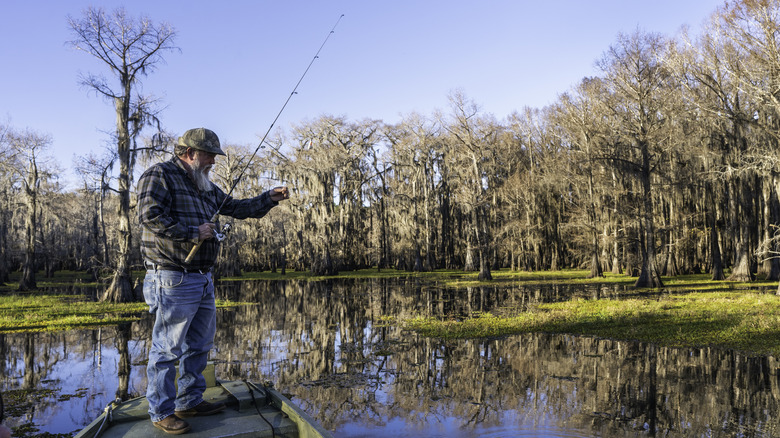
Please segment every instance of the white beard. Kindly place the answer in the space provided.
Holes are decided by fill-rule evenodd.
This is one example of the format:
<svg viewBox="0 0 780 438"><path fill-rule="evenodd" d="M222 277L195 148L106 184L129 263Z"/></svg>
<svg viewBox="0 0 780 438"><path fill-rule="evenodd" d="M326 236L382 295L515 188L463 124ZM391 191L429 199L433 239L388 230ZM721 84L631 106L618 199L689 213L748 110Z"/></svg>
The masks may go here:
<svg viewBox="0 0 780 438"><path fill-rule="evenodd" d="M207 192L211 191L213 189L213 185L210 181L208 174L211 168L211 165L204 166L201 162L199 158L196 158L194 162L191 166L191 171L190 173L191 177L200 191Z"/></svg>

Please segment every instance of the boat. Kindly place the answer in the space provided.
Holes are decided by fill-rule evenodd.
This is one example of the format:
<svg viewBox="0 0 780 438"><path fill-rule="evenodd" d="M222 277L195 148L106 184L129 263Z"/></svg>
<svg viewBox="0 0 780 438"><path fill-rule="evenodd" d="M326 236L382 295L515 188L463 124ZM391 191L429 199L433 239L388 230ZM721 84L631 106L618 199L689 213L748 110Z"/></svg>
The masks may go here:
<svg viewBox="0 0 780 438"><path fill-rule="evenodd" d="M199 437L229 437L332 438L332 434L317 423L304 411L297 406L289 399L269 385L261 385L246 381L218 381L215 376L213 363L209 363L203 374L206 378L207 388L203 395L204 400L213 403L225 403L227 408L219 413L209 416L185 418L192 428L185 436L194 438ZM149 417L147 397L138 397L127 401L110 403L96 419L78 433L74 438L157 437L169 437L170 435L154 427Z"/></svg>

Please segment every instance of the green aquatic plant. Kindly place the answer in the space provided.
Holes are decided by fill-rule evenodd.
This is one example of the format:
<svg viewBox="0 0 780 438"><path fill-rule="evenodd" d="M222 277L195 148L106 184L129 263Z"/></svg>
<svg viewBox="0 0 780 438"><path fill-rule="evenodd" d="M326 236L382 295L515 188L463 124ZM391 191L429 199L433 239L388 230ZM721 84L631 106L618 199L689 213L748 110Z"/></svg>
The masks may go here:
<svg viewBox="0 0 780 438"><path fill-rule="evenodd" d="M145 302L122 303L94 302L81 295L43 295L26 293L13 295L0 295L0 333L56 331L78 328L104 326L139 320L144 313L148 311L148 307ZM244 305L251 303L237 302L226 300L217 300L217 307L232 307Z"/></svg>

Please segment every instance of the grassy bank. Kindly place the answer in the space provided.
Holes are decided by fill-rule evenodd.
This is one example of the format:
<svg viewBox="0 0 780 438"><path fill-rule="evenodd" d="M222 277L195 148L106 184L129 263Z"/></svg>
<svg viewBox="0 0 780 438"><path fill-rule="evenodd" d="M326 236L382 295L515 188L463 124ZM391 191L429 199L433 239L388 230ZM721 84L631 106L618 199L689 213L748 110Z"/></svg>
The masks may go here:
<svg viewBox="0 0 780 438"><path fill-rule="evenodd" d="M148 307L143 303L111 304L85 301L86 297L79 295L40 295L27 293L18 295L0 296L0 333L27 331L49 331L66 330L81 327L108 325L113 325L138 319L137 315Z"/></svg>
<svg viewBox="0 0 780 438"><path fill-rule="evenodd" d="M148 311L148 306L143 302L121 303L106 303L96 302L84 295L64 292L71 290L75 286L95 289L99 284L91 281L89 276L82 272L58 271L52 278L38 277L37 282L39 290L22 292L17 292L19 272L13 273L11 277L12 282L0 286L0 333L55 331L114 325L139 320L144 313ZM217 307L228 307L244 304L223 300L217 300ZM133 272L133 278L142 278L143 272Z"/></svg>
<svg viewBox="0 0 780 438"><path fill-rule="evenodd" d="M138 320L144 312L148 311L148 306L143 302L123 303L119 304L88 301L84 295L38 295L29 294L0 296L0 333L52 331L67 330L81 328L113 325ZM221 300L217 300L217 307L228 307L244 304Z"/></svg>

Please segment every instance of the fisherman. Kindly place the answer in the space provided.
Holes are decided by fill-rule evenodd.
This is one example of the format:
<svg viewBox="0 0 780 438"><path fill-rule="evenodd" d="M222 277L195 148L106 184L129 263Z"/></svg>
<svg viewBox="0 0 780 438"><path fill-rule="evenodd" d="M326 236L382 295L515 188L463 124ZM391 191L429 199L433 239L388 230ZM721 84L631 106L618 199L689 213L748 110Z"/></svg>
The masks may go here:
<svg viewBox="0 0 780 438"><path fill-rule="evenodd" d="M216 312L213 280L211 270L218 255L217 225L211 220L218 213L240 219L262 217L282 200L290 198L287 187L276 187L253 198L237 200L226 194L209 180L209 174L217 155L224 155L217 135L209 129L198 128L187 131L179 138L171 160L156 164L147 169L138 181L137 200L140 223L142 227L141 250L147 268L143 290L145 299L155 317L147 369L149 413L154 426L170 434L181 434L190 430L189 424L180 418L215 414L224 409L224 404L212 404L202 399L206 384L203 374L216 331ZM196 243L202 244L190 262L185 261ZM179 364L178 394L174 385L177 359Z"/></svg>

